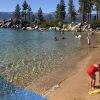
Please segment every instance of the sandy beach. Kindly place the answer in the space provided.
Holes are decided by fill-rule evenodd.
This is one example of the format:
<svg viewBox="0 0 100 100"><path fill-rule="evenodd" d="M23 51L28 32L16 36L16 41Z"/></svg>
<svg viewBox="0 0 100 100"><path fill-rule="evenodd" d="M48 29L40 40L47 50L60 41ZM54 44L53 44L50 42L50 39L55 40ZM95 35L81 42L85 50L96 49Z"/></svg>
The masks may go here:
<svg viewBox="0 0 100 100"><path fill-rule="evenodd" d="M100 46L95 47L97 48L89 48L93 50L92 51L89 55L79 62L77 63L78 69L79 70L75 70L75 74L74 74L70 76L60 84L58 88L54 91L52 92L48 92L46 95L48 99L49 100L100 100L100 94L93 95L89 95L88 92L90 90L89 85L89 77L86 72L87 67L92 64L96 63L100 63L100 55L99 57L100 51ZM98 80L98 74L97 76L97 81L96 85L99 85Z"/></svg>
<svg viewBox="0 0 100 100"><path fill-rule="evenodd" d="M89 83L89 77L86 72L86 71L88 67L89 66L93 64L100 63L100 55L99 57L100 52L99 37L100 35L98 34L94 35L96 36L97 41L95 41L91 47L92 48L88 48L88 45L85 49L85 51L81 51L80 53L81 56L78 55L80 57L76 59L77 58L72 59L72 60L71 64L68 65L68 63L65 58L65 60L64 65L60 65L62 66L62 71L61 68L57 70L49 74L51 75L47 75L41 79L44 79L39 84L40 78L35 87L34 85L33 82L27 87L25 88L34 91L47 97L48 99L49 100L100 100L99 95L100 97L100 94L93 95L89 95L88 92L90 90ZM71 69L67 69L70 71L66 72L67 68L65 67L66 65L70 67L72 67ZM97 80L96 84L97 86L99 85L98 80L98 74L97 76ZM77 56L77 54L75 55Z"/></svg>
<svg viewBox="0 0 100 100"><path fill-rule="evenodd" d="M0 3L1 4L0 9L0 100L59 100L100 100L100 58L100 0L51 0L37 0L37 3L33 0L12 0L14 2L10 2L11 0L1 0ZM99 90L93 91L95 89ZM10 3L10 7L9 4Z"/></svg>

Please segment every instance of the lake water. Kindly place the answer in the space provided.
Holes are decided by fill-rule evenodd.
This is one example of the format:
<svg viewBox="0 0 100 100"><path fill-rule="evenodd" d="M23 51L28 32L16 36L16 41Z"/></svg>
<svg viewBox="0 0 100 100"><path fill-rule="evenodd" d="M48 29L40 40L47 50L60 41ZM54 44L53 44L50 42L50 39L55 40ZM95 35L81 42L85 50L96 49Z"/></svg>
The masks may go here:
<svg viewBox="0 0 100 100"><path fill-rule="evenodd" d="M18 86L24 87L26 86L34 80L49 73L54 70L60 67L63 63L65 59L65 57L67 58L67 62L70 63L71 59L68 59L76 53L81 52L79 51L86 47L87 40L81 39L81 40L74 38L76 37L72 34L74 33L66 32L65 31L64 35L60 33L60 32L51 31L43 32L33 31L21 30L13 29L9 29L3 28L5 29L0 29L0 75L9 81ZM55 36L56 36L58 40L56 41L54 40ZM66 39L62 39L63 35L65 38ZM82 36L85 37L85 36L86 35Z"/></svg>

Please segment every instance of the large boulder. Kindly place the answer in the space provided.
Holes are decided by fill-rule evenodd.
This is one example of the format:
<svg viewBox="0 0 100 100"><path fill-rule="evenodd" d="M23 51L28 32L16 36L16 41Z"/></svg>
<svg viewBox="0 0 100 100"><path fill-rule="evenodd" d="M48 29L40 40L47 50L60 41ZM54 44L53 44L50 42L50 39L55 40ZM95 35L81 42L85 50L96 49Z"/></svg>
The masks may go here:
<svg viewBox="0 0 100 100"><path fill-rule="evenodd" d="M12 22L11 24L11 22L8 22L4 25L7 27L11 27Z"/></svg>

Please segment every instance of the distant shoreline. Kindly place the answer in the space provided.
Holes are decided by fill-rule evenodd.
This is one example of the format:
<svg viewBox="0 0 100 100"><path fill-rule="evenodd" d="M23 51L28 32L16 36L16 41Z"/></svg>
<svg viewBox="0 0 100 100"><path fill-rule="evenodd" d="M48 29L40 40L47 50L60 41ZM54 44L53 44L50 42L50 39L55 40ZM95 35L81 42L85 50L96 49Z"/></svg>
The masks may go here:
<svg viewBox="0 0 100 100"><path fill-rule="evenodd" d="M19 24L15 24L18 23L12 19L7 19L9 20L0 20L0 28L12 28L26 30L37 30L41 32L47 31L46 30L47 27L42 27L41 25L37 25L33 23L29 23L23 22L24 23L19 22ZM48 29L51 30L63 31L78 32L87 32L91 29L90 24L86 24L82 25L82 23L80 23L76 22L76 23L73 22L68 24L63 24L62 28L58 26L49 26ZM92 31L95 32L99 32L100 30L99 26L98 28L94 29L92 27Z"/></svg>

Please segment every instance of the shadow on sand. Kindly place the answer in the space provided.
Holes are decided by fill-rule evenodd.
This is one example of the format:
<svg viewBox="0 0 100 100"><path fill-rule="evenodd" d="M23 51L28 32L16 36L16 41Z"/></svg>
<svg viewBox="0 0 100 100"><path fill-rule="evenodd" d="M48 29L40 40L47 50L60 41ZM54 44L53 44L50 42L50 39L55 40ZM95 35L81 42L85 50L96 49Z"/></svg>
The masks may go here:
<svg viewBox="0 0 100 100"><path fill-rule="evenodd" d="M99 48L95 46L92 46L94 47L90 47L93 48Z"/></svg>
<svg viewBox="0 0 100 100"><path fill-rule="evenodd" d="M100 85L94 87L97 89L100 89Z"/></svg>

